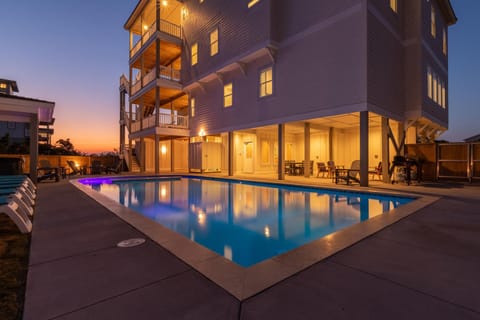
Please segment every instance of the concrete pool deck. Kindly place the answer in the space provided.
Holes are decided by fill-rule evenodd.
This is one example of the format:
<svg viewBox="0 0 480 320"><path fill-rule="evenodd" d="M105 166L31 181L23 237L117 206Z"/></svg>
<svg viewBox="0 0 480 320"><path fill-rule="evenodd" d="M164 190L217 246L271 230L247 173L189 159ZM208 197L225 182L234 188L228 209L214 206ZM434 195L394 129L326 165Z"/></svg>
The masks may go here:
<svg viewBox="0 0 480 320"><path fill-rule="evenodd" d="M120 240L145 236L66 181L58 183L43 183L39 185L39 197L34 222L24 315L24 319L228 319L293 319L390 318L480 319L480 209L480 186L459 184L433 184L413 186L374 184L373 190L407 191L441 198L428 206L371 236L313 265L246 299L238 299L150 239L145 244L131 248L119 248L115 246Z"/></svg>

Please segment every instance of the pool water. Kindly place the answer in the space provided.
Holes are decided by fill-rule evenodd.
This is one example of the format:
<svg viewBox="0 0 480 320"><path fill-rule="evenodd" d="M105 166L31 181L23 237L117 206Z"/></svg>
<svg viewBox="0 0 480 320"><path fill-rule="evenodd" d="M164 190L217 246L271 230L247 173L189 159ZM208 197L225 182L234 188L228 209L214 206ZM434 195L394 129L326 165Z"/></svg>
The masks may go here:
<svg viewBox="0 0 480 320"><path fill-rule="evenodd" d="M339 230L389 211L415 199L404 197L395 197L364 193L344 192L312 188L229 180L191 177L174 177L170 178L133 180L129 179L85 179L80 182L160 224L210 249L245 268L303 245Z"/></svg>

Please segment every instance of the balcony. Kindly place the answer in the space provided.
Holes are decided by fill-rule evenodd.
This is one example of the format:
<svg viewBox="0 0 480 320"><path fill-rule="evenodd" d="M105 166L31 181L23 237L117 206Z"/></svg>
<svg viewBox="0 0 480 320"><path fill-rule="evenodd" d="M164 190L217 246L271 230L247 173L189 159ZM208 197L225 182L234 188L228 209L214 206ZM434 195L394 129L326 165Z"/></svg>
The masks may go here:
<svg viewBox="0 0 480 320"><path fill-rule="evenodd" d="M159 123L158 127L163 128L169 128L188 129L188 116L175 115L169 114L159 113ZM145 129L154 128L155 126L155 115L146 118L140 121L133 122L131 126L131 134ZM141 126L142 123L143 129Z"/></svg>
<svg viewBox="0 0 480 320"><path fill-rule="evenodd" d="M135 43L130 51L130 59L140 50L143 45L147 43L150 38L155 34L156 30L157 23L155 21L145 32L137 42ZM160 20L160 31L164 33L174 37L178 39L182 39L182 34L181 27L168 21L164 20Z"/></svg>
<svg viewBox="0 0 480 320"><path fill-rule="evenodd" d="M143 81L139 79L133 83L131 90L131 96L133 96L144 87L146 86L154 80L156 76L156 68L152 68L143 78ZM159 78L157 79L162 79L172 81L179 83L180 81L180 70L175 69L170 66L160 66Z"/></svg>

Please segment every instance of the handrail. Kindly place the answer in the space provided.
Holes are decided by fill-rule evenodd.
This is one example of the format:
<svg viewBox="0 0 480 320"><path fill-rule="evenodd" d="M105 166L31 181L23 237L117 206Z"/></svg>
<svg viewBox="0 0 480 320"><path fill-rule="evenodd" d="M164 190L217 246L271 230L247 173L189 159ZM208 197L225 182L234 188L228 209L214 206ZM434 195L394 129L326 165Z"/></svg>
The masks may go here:
<svg viewBox="0 0 480 320"><path fill-rule="evenodd" d="M155 80L156 72L156 68L152 68L144 77L142 82L142 78L135 81L132 85L131 94L132 96L138 92L141 89L147 85L152 81ZM170 66L160 66L159 78L177 82L180 82L180 77L181 71ZM142 85L143 82L143 87Z"/></svg>
<svg viewBox="0 0 480 320"><path fill-rule="evenodd" d="M184 116L172 114L160 113L159 116L159 127L179 128L188 129L188 116ZM140 131L142 126L143 129L147 129L155 127L155 114L139 121L132 122L131 133Z"/></svg>
<svg viewBox="0 0 480 320"><path fill-rule="evenodd" d="M153 22L147 30L143 34L137 42L135 43L130 51L130 57L133 57L140 49L155 33L157 31L156 22ZM181 26L177 25L166 20L160 19L160 31L180 39L182 39L182 31Z"/></svg>

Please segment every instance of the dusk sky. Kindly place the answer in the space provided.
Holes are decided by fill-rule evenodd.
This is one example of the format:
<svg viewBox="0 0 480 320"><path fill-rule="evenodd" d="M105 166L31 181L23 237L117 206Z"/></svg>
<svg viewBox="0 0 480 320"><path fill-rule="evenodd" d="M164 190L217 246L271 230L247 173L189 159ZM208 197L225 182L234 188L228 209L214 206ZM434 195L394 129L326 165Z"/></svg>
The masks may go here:
<svg viewBox="0 0 480 320"><path fill-rule="evenodd" d="M18 95L41 99L55 102L55 134L52 141L69 137L77 149L86 153L108 151L118 148L119 78L122 73L128 74L128 50L129 36L123 25L138 1L136 0L1 0L0 29L2 33L2 42L0 48L0 78L16 80L20 91ZM451 0L458 19L458 23L449 29L449 95L450 117L449 130L439 138L456 142L480 133L480 35L480 20L477 16L480 11L480 0Z"/></svg>

